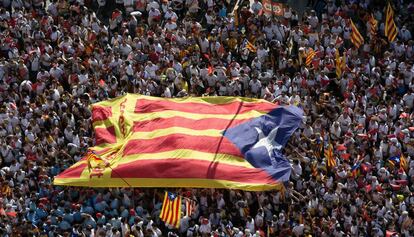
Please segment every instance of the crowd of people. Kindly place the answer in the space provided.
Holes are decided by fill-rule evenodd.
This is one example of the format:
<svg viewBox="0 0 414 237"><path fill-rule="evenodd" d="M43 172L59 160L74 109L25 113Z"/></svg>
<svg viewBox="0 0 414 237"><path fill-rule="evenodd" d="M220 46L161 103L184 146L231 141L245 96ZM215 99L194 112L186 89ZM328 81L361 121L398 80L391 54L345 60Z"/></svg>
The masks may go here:
<svg viewBox="0 0 414 237"><path fill-rule="evenodd" d="M238 1L238 9L233 11L235 2L216 0L123 0L109 1L53 0L49 2L38 0L0 0L0 236L152 236L235 236L239 237L280 236L414 236L414 80L414 45L411 33L414 29L414 2L405 0L391 1L399 34L393 43L384 36L386 1L328 0L323 10L319 7L322 1L309 1L309 7L303 14L286 5L281 16L269 15L261 1ZM202 96L241 96L261 98L281 105L292 104L299 106L305 111L304 124L293 135L284 152L292 164L292 176L284 192L247 192L235 190L195 189L179 190L182 194L197 200L196 210L190 217L183 216L178 230L169 227L159 220L163 190L130 188L97 189L53 186L53 177L80 159L94 142L89 104L128 93L167 97ZM351 18L365 39L359 49L351 43ZM345 67L337 74L336 53L345 57ZM324 151L333 148L335 165L329 166ZM372 35L370 20L371 15L378 21L378 30ZM311 48L317 53L310 64L305 63Z"/></svg>

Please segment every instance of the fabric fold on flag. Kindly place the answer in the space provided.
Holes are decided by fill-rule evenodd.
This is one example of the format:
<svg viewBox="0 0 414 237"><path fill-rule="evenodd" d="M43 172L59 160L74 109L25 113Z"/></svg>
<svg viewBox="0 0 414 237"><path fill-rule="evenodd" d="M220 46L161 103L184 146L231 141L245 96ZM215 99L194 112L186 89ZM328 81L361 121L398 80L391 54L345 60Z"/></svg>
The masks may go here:
<svg viewBox="0 0 414 237"><path fill-rule="evenodd" d="M132 94L126 95L92 105L92 122L96 136L96 146L90 148L93 153L86 154L84 158L55 177L54 185L101 187L152 187L227 188L257 191L279 189L289 180L291 168L290 163L283 154L283 148L291 135L301 124L303 111L295 106L279 106L264 100L230 97L211 97L170 99Z"/></svg>

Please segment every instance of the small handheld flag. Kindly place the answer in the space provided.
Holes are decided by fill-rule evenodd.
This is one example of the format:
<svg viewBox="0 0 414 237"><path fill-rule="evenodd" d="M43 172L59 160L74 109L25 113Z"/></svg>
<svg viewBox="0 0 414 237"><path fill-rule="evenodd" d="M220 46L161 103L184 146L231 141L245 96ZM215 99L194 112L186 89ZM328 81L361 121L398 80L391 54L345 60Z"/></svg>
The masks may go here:
<svg viewBox="0 0 414 237"><path fill-rule="evenodd" d="M172 226L176 228L179 228L181 216L181 196L175 194L171 192L166 191L165 194L164 200L162 205L162 209L160 215L160 219L166 223L167 224Z"/></svg>
<svg viewBox="0 0 414 237"><path fill-rule="evenodd" d="M247 49L251 52L256 52L257 50L257 49L251 42L247 40L246 43L245 48Z"/></svg>
<svg viewBox="0 0 414 237"><path fill-rule="evenodd" d="M355 163L357 164L355 164L351 167L351 171L352 177L356 178L357 177L360 175L360 171L361 161L363 160L360 160Z"/></svg>
<svg viewBox="0 0 414 237"><path fill-rule="evenodd" d="M385 35L391 43L392 42L393 42L397 36L398 32L398 30L394 21L394 12L390 3L389 2L386 11L385 31Z"/></svg>
<svg viewBox="0 0 414 237"><path fill-rule="evenodd" d="M406 171L408 170L409 166L407 160L403 154L401 154L400 157L400 169Z"/></svg>
<svg viewBox="0 0 414 237"><path fill-rule="evenodd" d="M311 48L309 48L309 51L306 58L306 66L309 66L312 62L313 58L316 56L316 52Z"/></svg>
<svg viewBox="0 0 414 237"><path fill-rule="evenodd" d="M329 144L328 148L325 152L325 156L327 160L327 166L328 168L332 168L336 166L336 162L333 150L333 148L332 144Z"/></svg>
<svg viewBox="0 0 414 237"><path fill-rule="evenodd" d="M186 216L189 216L190 217L194 212L196 208L196 201L186 198L185 197L186 211Z"/></svg>
<svg viewBox="0 0 414 237"><path fill-rule="evenodd" d="M389 163L392 168L394 168L398 165L400 165L400 157L398 156L393 156L392 158L391 156L388 160Z"/></svg>
<svg viewBox="0 0 414 237"><path fill-rule="evenodd" d="M318 173L317 162L313 162L311 165L311 173L313 177L317 177L318 175Z"/></svg>
<svg viewBox="0 0 414 237"><path fill-rule="evenodd" d="M372 13L370 16L369 22L370 24L370 33L371 37L375 36L377 32L378 22L374 17Z"/></svg>
<svg viewBox="0 0 414 237"><path fill-rule="evenodd" d="M339 52L340 51L336 50L335 55L335 64L336 74L338 78L342 75L342 60L340 56L339 57Z"/></svg>
<svg viewBox="0 0 414 237"><path fill-rule="evenodd" d="M352 31L351 36L351 41L358 49L361 46L364 41L364 39L360 33L356 26L351 19L351 27Z"/></svg>

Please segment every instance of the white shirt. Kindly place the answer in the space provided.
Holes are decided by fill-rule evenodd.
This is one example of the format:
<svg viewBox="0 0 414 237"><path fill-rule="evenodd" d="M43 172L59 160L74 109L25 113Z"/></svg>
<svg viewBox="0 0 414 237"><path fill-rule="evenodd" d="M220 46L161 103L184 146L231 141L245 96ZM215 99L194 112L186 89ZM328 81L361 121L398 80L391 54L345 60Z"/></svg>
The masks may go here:
<svg viewBox="0 0 414 237"><path fill-rule="evenodd" d="M249 83L250 89L251 87L251 92L255 94L257 94L259 91L261 87L261 83L260 81L256 79L257 80L251 80Z"/></svg>
<svg viewBox="0 0 414 237"><path fill-rule="evenodd" d="M403 98L403 100L406 106L411 109L412 107L413 109L414 97L414 93L409 93L411 94L405 94Z"/></svg>
<svg viewBox="0 0 414 237"><path fill-rule="evenodd" d="M132 47L128 44L122 44L118 47L120 47L120 52L121 50L122 55L126 56L132 51Z"/></svg>
<svg viewBox="0 0 414 237"><path fill-rule="evenodd" d="M177 29L177 24L174 22L168 22L165 24L165 28L170 31Z"/></svg>
<svg viewBox="0 0 414 237"><path fill-rule="evenodd" d="M152 18L157 17L161 15L160 11L158 9L154 9L154 10L149 11L149 17Z"/></svg>

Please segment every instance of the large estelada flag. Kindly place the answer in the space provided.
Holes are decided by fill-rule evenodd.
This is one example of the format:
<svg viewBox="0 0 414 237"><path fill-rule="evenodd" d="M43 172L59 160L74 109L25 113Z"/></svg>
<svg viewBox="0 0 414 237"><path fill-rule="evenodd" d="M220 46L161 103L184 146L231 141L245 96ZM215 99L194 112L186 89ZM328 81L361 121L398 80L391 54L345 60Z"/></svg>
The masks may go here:
<svg viewBox="0 0 414 237"><path fill-rule="evenodd" d="M281 183L289 180L291 169L290 163L282 154L282 149L291 135L298 127L302 120L302 110L295 106L279 106L263 100L229 97L212 97L169 99L130 94L92 105L92 118L96 145L90 148L94 155L88 155L54 178L54 185L98 187L169 187L230 188L248 190L267 190L281 188Z"/></svg>

